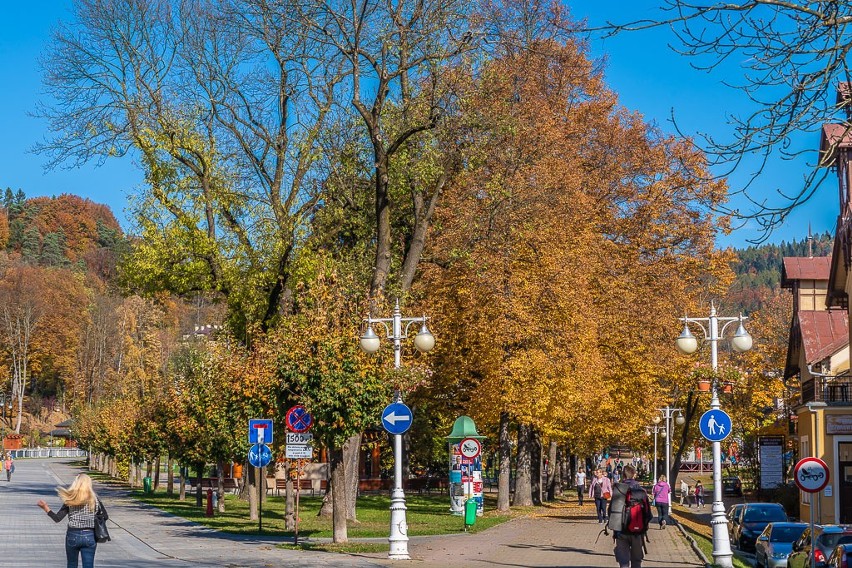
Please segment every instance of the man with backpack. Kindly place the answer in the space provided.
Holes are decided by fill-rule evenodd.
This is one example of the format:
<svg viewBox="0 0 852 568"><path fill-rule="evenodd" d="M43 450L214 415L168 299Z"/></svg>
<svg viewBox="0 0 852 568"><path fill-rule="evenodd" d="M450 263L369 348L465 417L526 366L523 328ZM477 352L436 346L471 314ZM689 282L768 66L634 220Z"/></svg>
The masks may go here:
<svg viewBox="0 0 852 568"><path fill-rule="evenodd" d="M622 473L624 482L614 484L609 509L609 520L607 524L607 529L612 530L615 543L614 554L620 568L640 568L644 557L646 533L653 515L651 510L649 498L646 492L635 479L636 471L632 464L624 465Z"/></svg>

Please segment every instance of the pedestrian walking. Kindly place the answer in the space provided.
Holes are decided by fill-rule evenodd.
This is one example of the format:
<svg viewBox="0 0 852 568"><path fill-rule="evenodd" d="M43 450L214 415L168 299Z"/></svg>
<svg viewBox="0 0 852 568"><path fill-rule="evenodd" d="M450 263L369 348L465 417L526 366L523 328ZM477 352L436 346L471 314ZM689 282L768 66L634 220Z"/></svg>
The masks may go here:
<svg viewBox="0 0 852 568"><path fill-rule="evenodd" d="M694 489L696 505L699 508L703 508L704 504L704 488L701 481L697 481Z"/></svg>
<svg viewBox="0 0 852 568"><path fill-rule="evenodd" d="M589 487L589 497L594 498L598 523L604 523L607 519L607 501L611 498L612 486L610 479L604 475L604 471L599 467L594 473L595 477L592 481Z"/></svg>
<svg viewBox="0 0 852 568"><path fill-rule="evenodd" d="M94 568L94 560L97 544L94 533L95 519L96 514L100 514L105 520L109 516L93 489L91 478L85 474L79 474L68 488L58 488L57 491L63 503L58 512L52 511L44 500L40 500L36 503L57 523L67 516L68 522L65 545L67 568L78 568L78 558L82 558L82 568Z"/></svg>
<svg viewBox="0 0 852 568"><path fill-rule="evenodd" d="M652 494L656 508L658 513L660 530L666 527L671 499L671 489L668 483L665 475L661 475L652 490Z"/></svg>
<svg viewBox="0 0 852 568"><path fill-rule="evenodd" d="M680 486L680 505L684 505L685 500L688 506L689 500L689 487L685 480L682 479Z"/></svg>
<svg viewBox="0 0 852 568"><path fill-rule="evenodd" d="M620 568L641 568L644 557L644 542L648 525L652 516L648 495L635 479L636 471L632 465L628 464L623 467L622 473L624 481L613 485L612 499L609 506L607 529L613 530L614 546L614 554Z"/></svg>
<svg viewBox="0 0 852 568"><path fill-rule="evenodd" d="M7 482L11 482L11 477L14 472L15 467L14 463L14 459L13 459L11 454L7 452L4 462L4 469L6 473Z"/></svg>
<svg viewBox="0 0 852 568"><path fill-rule="evenodd" d="M575 477L575 482L578 498L579 505L582 506L586 489L586 475L585 471L583 467L579 467Z"/></svg>

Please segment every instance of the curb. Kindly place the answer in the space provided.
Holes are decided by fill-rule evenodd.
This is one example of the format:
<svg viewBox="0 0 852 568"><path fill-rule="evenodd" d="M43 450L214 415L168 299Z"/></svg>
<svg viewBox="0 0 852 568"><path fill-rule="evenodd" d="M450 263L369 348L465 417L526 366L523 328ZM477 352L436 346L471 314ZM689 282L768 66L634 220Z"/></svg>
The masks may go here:
<svg viewBox="0 0 852 568"><path fill-rule="evenodd" d="M705 565L708 568L713 565L700 549L697 544L695 540L685 530L680 522L670 516L669 518L673 521L675 525L681 533L687 540L693 550L699 558Z"/></svg>

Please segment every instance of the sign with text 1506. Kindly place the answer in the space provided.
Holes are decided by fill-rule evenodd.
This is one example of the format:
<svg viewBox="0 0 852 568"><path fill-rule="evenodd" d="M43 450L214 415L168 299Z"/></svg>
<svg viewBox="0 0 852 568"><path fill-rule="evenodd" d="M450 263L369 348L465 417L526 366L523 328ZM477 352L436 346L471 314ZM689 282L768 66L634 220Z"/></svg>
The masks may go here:
<svg viewBox="0 0 852 568"><path fill-rule="evenodd" d="M304 445L312 443L313 439L313 434L309 433L300 433L286 432L286 445Z"/></svg>

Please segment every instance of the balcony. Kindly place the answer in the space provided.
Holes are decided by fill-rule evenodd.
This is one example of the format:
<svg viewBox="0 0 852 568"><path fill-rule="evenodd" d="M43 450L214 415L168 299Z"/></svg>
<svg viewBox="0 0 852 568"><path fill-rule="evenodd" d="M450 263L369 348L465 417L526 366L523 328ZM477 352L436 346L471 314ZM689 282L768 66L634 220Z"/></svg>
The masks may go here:
<svg viewBox="0 0 852 568"><path fill-rule="evenodd" d="M846 374L830 377L814 377L802 383L801 390L801 403L804 404L811 402L823 402L830 406L852 406L852 376Z"/></svg>

